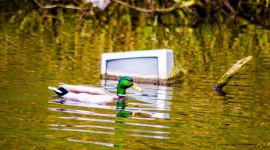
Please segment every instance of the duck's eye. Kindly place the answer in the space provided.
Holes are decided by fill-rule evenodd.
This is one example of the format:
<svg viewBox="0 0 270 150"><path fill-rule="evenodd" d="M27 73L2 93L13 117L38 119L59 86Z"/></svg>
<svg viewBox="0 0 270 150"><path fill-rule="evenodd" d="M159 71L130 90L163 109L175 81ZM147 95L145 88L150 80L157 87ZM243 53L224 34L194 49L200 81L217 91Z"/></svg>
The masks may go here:
<svg viewBox="0 0 270 150"><path fill-rule="evenodd" d="M133 82L133 80L132 79L128 79L129 82Z"/></svg>

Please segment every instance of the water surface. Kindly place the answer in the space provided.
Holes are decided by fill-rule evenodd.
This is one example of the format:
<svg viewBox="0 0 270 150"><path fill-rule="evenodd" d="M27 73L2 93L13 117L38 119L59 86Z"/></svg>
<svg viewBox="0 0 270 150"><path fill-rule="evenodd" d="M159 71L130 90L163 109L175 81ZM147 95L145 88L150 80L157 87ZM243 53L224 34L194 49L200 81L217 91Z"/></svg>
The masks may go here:
<svg viewBox="0 0 270 150"><path fill-rule="evenodd" d="M151 27L153 26L134 27L129 33L133 37L128 39L125 35L112 33L111 28L106 26L100 27L90 24L90 30L87 25L80 30L70 30L72 24L65 23L56 36L51 28L44 28L45 32L38 31L30 33L17 29L16 25L7 22L1 24L0 39L0 50L1 54L0 65L0 141L1 149L108 149L112 148L135 149L259 149L268 148L270 139L269 119L270 76L269 72L270 60L270 32L255 25L249 24L244 29L231 26L213 29L213 25L205 24L197 28L166 26ZM154 49L163 48L173 49L176 64L180 64L186 71L184 83L171 86L163 86L139 84L144 90L143 94L129 89L128 94L127 106L123 112L116 110L116 103L110 103L106 105L97 105L74 102L67 102L63 104L55 103L55 94L46 88L50 86L57 86L61 82L72 84L85 84L94 85L115 93L117 82L113 81L105 81L100 79L100 55L104 52L129 51L134 50ZM250 55L254 58L240 70L224 89L226 94L222 96L211 89L220 78L236 61ZM164 38L165 34L170 38Z"/></svg>

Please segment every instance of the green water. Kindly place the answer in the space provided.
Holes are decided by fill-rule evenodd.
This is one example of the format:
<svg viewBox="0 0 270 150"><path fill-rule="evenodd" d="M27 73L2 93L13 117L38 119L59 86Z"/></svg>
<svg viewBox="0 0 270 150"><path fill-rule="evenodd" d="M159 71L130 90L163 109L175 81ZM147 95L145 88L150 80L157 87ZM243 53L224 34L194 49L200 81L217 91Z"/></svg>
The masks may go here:
<svg viewBox="0 0 270 150"><path fill-rule="evenodd" d="M122 28L108 25L99 25L89 22L79 27L75 24L67 21L55 30L49 25L43 24L35 24L29 27L8 21L1 22L0 39L0 132L0 143L1 149L109 149L114 148L135 149L265 149L269 148L270 144L269 124L270 120L269 104L270 90L270 31L243 20L239 19L236 26L232 24L226 25L205 23L196 28L176 26L157 26L145 25ZM116 117L119 112L115 107L116 103L111 103L104 106L72 102L63 104L53 103L55 94L46 88L50 86L57 86L61 82L73 84L89 84L104 88L112 92L116 91L115 87L117 83L112 81L103 81L100 77L100 55L105 52L113 52L152 49L159 49L161 48L172 49L174 52L175 62L182 65L186 72L184 83L168 87L138 84L145 90L142 94L128 89L129 96L136 98L127 101L127 112L135 115L127 118ZM250 55L254 58L246 64L224 88L226 95L222 97L212 90L219 78L237 61Z"/></svg>

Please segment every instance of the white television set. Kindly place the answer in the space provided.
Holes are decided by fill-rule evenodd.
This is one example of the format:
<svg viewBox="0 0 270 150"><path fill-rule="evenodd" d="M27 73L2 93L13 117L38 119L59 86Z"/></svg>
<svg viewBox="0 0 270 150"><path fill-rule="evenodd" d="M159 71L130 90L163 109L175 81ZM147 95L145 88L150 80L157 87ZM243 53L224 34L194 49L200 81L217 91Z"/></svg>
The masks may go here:
<svg viewBox="0 0 270 150"><path fill-rule="evenodd" d="M173 51L168 49L159 49L155 50L144 50L140 51L122 52L107 53L103 53L101 57L101 73L103 78L107 78L111 79L116 78L123 76L131 76L132 78L139 79L145 81L150 81L157 82L161 80L166 80L172 77L172 73L174 65Z"/></svg>

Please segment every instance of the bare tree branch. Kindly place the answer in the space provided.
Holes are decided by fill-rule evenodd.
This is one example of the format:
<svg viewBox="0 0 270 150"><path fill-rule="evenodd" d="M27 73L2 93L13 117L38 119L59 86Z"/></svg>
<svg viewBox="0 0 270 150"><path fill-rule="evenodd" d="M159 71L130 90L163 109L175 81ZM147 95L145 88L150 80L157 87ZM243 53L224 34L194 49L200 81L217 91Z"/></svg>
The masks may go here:
<svg viewBox="0 0 270 150"><path fill-rule="evenodd" d="M200 17L192 11L192 10L187 7L183 7L186 9L193 15L198 18Z"/></svg>
<svg viewBox="0 0 270 150"><path fill-rule="evenodd" d="M73 9L80 10L88 10L88 8L84 8L75 6L71 6L65 5L66 6L60 5L55 5L57 4L44 6L37 2L37 0L32 0L33 2L41 8L46 9L61 8Z"/></svg>
<svg viewBox="0 0 270 150"><path fill-rule="evenodd" d="M235 64L223 75L215 86L214 89L217 90L222 90L222 89L230 80L236 73L241 67L253 58L253 56L249 56L245 58L238 61L237 62L236 64Z"/></svg>
<svg viewBox="0 0 270 150"><path fill-rule="evenodd" d="M182 3L179 2L174 4L174 5L168 8L162 9L156 8L158 9L147 9L134 6L120 0L111 0L113 1L120 4L136 10L147 13L156 12L170 12L178 8L188 7Z"/></svg>

